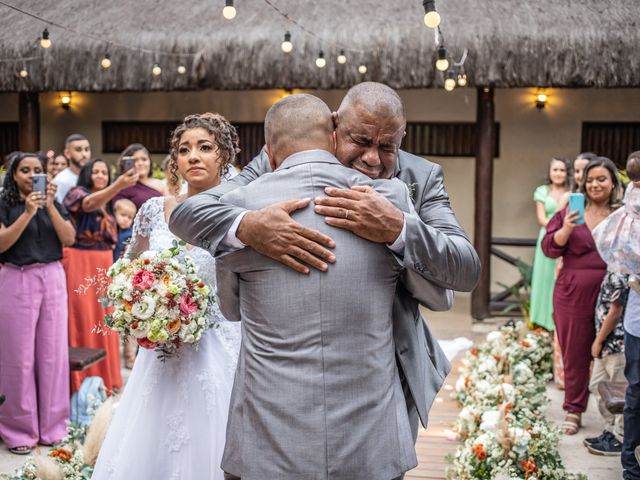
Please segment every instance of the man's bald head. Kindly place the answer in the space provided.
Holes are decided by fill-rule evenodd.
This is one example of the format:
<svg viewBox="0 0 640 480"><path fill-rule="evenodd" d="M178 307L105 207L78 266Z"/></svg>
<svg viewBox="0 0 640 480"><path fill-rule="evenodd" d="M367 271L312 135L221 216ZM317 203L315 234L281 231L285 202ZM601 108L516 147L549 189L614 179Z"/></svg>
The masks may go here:
<svg viewBox="0 0 640 480"><path fill-rule="evenodd" d="M363 82L356 85L349 90L345 96L338 110L338 115L342 117L357 109L363 109L369 113L377 117L393 118L402 124L406 123L406 119L403 102L395 90L381 83L373 82Z"/></svg>
<svg viewBox="0 0 640 480"><path fill-rule="evenodd" d="M306 150L319 149L334 153L333 125L330 108L320 99L310 94L295 94L284 98L274 104L267 113L265 119L265 138L269 156L277 166L290 155Z"/></svg>

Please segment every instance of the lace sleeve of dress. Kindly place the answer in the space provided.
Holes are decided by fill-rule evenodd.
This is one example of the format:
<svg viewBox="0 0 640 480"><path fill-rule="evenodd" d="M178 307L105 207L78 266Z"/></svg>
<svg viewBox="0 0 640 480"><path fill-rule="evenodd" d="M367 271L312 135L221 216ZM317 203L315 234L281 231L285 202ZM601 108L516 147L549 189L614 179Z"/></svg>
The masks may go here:
<svg viewBox="0 0 640 480"><path fill-rule="evenodd" d="M159 221L163 219L164 209L164 197L154 197L145 202L137 213L134 222L131 240L125 254L125 258L133 258L145 251L149 248L149 239L152 231Z"/></svg>

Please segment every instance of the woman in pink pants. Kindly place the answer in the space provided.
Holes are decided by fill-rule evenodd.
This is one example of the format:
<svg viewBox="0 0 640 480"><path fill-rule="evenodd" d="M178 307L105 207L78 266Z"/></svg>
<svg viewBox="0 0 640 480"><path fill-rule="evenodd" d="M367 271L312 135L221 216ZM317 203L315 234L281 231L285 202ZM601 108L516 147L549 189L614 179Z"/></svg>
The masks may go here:
<svg viewBox="0 0 640 480"><path fill-rule="evenodd" d="M73 244L75 231L63 207L54 200L56 189L54 184L47 182L46 195L32 189L33 176L44 173L44 167L35 154L19 152L13 155L0 198L0 262L4 263L0 271L0 331L2 336L0 352L0 390L7 398L0 410L0 437L14 454L29 454L37 442L48 446L66 435L65 421L69 416L69 377L67 323L67 296L65 275L61 264L62 246Z"/></svg>

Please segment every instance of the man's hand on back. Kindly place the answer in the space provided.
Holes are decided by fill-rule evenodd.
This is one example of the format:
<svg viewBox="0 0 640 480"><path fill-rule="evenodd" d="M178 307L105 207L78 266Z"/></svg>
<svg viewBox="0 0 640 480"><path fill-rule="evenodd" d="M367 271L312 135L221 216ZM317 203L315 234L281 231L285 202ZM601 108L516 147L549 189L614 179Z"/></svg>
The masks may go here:
<svg viewBox="0 0 640 480"><path fill-rule="evenodd" d="M236 236L241 241L258 252L275 260L301 273L310 273L307 265L322 271L326 271L328 267L326 262L335 263L335 256L328 248L335 248L335 242L329 237L317 231L297 223L290 217L291 213L309 205L310 199L291 200L275 204L256 211L249 211L239 224Z"/></svg>
<svg viewBox="0 0 640 480"><path fill-rule="evenodd" d="M350 189L325 188L325 192L330 197L319 197L315 199L315 212L326 216L325 222L330 225L348 230L365 239L378 243L393 244L402 231L404 220L403 213L382 195L378 193L369 186L355 186Z"/></svg>

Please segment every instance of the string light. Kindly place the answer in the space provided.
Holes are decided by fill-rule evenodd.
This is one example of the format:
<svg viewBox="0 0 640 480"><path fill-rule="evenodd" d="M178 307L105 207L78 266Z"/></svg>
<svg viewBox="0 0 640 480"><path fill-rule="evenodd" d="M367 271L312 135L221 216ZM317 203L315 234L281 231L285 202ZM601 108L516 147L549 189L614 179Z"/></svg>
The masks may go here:
<svg viewBox="0 0 640 480"><path fill-rule="evenodd" d="M450 92L454 90L456 86L456 77L455 73L453 69L448 69L445 75L445 79L444 86L445 90Z"/></svg>
<svg viewBox="0 0 640 480"><path fill-rule="evenodd" d="M105 54L101 61L101 67L106 70L107 69L111 67L112 63L110 56L110 54L106 53L108 54Z"/></svg>
<svg viewBox="0 0 640 480"><path fill-rule="evenodd" d="M42 33L42 36L40 40L40 44L42 48L47 49L51 47L51 41L49 37L49 32L47 28L46 27Z"/></svg>
<svg viewBox="0 0 640 480"><path fill-rule="evenodd" d="M358 72L363 75L367 73L367 66L363 64L361 64L358 68Z"/></svg>
<svg viewBox="0 0 640 480"><path fill-rule="evenodd" d="M319 53L318 58L317 58L315 63L318 68L322 68L326 66L326 60L324 57L324 52L321 50Z"/></svg>
<svg viewBox="0 0 640 480"><path fill-rule="evenodd" d="M24 78L28 77L29 74L27 69L26 66L23 66L21 70L19 72L20 77Z"/></svg>
<svg viewBox="0 0 640 480"><path fill-rule="evenodd" d="M160 76L162 72L162 70L159 64L157 63L155 63L152 68L152 74L155 76Z"/></svg>
<svg viewBox="0 0 640 480"><path fill-rule="evenodd" d="M467 77L465 73L463 72L459 73L457 79L458 86L463 87L467 85Z"/></svg>
<svg viewBox="0 0 640 480"><path fill-rule="evenodd" d="M234 1L232 0L225 0L225 6L223 9L222 13L224 18L228 20L231 20L235 18L237 12L234 6Z"/></svg>
<svg viewBox="0 0 640 480"><path fill-rule="evenodd" d="M437 70L445 72L449 67L449 62L447 58L447 53L446 48L442 45L438 48L437 52L438 56L438 60L436 62L436 66Z"/></svg>
<svg viewBox="0 0 640 480"><path fill-rule="evenodd" d="M284 35L284 40L281 45L281 48L284 53L290 53L293 49L293 45L291 41L291 33L287 31Z"/></svg>
<svg viewBox="0 0 640 480"><path fill-rule="evenodd" d="M345 64L347 61L347 57L346 57L344 49L342 49L341 48L340 53L337 58L337 62L340 64Z"/></svg>
<svg viewBox="0 0 640 480"><path fill-rule="evenodd" d="M183 65L179 65L177 68L177 73L181 75L185 74L187 70L185 66Z"/></svg>
<svg viewBox="0 0 640 480"><path fill-rule="evenodd" d="M436 29L440 24L441 18L435 7L435 0L424 0L423 3L425 13L424 18L424 22L427 27Z"/></svg>

